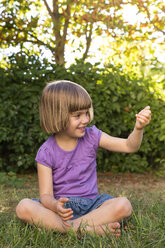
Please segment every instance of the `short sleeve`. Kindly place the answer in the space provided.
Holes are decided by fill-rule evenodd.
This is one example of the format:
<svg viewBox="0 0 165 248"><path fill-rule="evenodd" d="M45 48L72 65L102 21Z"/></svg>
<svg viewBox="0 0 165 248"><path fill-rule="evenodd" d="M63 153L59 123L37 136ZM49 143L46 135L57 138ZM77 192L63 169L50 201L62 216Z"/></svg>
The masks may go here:
<svg viewBox="0 0 165 248"><path fill-rule="evenodd" d="M49 150L46 146L41 146L38 151L35 159L36 162L49 167L52 168L52 157Z"/></svg>
<svg viewBox="0 0 165 248"><path fill-rule="evenodd" d="M97 150L99 146L101 136L102 132L103 131L99 130L95 125L91 127L88 129L87 135L87 139L92 143L93 143L94 148L97 152Z"/></svg>

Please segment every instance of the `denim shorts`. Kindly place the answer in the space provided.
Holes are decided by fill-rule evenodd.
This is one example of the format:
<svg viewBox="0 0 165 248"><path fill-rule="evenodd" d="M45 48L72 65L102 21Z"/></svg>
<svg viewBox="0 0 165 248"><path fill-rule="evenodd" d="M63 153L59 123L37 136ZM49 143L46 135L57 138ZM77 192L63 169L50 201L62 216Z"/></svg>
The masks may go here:
<svg viewBox="0 0 165 248"><path fill-rule="evenodd" d="M76 219L86 214L87 214L97 208L101 205L106 201L110 199L113 199L114 197L107 194L101 194L99 195L93 199L86 198L74 197L66 197L70 200L63 205L67 208L71 208L73 212L73 216L72 220Z"/></svg>
<svg viewBox="0 0 165 248"><path fill-rule="evenodd" d="M76 219L86 214L87 214L93 210L97 208L101 205L106 201L110 199L113 199L114 197L107 194L101 194L99 195L93 199L77 197L66 197L70 200L64 204L65 208L71 208L73 212L73 216L72 220ZM39 202L41 201L38 199L31 199Z"/></svg>

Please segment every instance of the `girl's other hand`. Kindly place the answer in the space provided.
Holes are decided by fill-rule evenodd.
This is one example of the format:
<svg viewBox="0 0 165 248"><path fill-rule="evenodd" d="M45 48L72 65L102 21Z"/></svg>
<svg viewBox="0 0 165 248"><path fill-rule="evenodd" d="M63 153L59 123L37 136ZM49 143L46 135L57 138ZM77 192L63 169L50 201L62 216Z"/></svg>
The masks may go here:
<svg viewBox="0 0 165 248"><path fill-rule="evenodd" d="M150 106L148 106L146 107L137 114L136 115L136 121L135 128L139 130L142 130L145 126L149 124L151 119L151 113Z"/></svg>
<svg viewBox="0 0 165 248"><path fill-rule="evenodd" d="M66 222L66 221L70 220L73 216L73 212L71 208L65 208L64 204L70 200L67 198L61 198L57 200L56 203L55 208L55 212L61 217L62 221Z"/></svg>

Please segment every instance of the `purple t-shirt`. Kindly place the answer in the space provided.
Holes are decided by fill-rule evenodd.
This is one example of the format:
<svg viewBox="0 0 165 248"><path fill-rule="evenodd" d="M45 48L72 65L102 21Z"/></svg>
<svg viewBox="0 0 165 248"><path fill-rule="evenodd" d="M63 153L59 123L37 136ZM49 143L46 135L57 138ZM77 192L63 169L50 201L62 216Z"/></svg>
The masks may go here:
<svg viewBox="0 0 165 248"><path fill-rule="evenodd" d="M96 155L101 135L102 132L94 126L87 128L85 134L82 138L79 138L78 142L74 150L70 151L65 151L60 148L56 142L55 136L53 135L45 142L43 144L39 149L36 157L36 161L41 164L49 167L52 169L53 185L54 196L57 200L62 197L83 197L91 199L95 198L98 194L97 184L96 163Z"/></svg>

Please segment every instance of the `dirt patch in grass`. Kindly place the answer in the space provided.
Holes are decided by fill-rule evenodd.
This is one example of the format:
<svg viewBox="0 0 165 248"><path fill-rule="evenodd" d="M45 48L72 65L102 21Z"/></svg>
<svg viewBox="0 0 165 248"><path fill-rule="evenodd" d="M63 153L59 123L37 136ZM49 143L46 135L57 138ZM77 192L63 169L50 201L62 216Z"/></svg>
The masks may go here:
<svg viewBox="0 0 165 248"><path fill-rule="evenodd" d="M124 190L125 191L131 191L139 193L143 193L147 191L154 192L160 192L165 201L165 177L159 177L149 173L143 174L138 174L126 173L122 174L118 173L115 174L110 172L105 172L107 173L98 173L98 187L101 192L111 191L111 190L116 192L119 191L119 193Z"/></svg>

